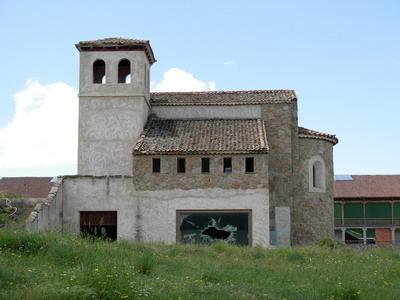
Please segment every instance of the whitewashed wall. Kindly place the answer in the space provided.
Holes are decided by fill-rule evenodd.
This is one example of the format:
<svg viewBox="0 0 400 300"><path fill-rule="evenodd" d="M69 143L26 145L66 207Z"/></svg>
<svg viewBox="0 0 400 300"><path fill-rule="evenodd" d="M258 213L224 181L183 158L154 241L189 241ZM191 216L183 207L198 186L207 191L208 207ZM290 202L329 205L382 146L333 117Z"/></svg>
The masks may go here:
<svg viewBox="0 0 400 300"><path fill-rule="evenodd" d="M242 190L234 189L230 190L215 188L211 189L181 190L135 191L131 177L105 177L101 178L79 177L77 178L65 178L64 183L63 226L64 230L79 233L79 211L89 211L114 210L118 212L118 237L122 239L133 240L139 236L141 240L148 242L161 242L172 243L176 242L176 210L217 209L247 209L252 211L252 235L253 245L259 244L265 246L269 245L269 222L268 189L256 189Z"/></svg>

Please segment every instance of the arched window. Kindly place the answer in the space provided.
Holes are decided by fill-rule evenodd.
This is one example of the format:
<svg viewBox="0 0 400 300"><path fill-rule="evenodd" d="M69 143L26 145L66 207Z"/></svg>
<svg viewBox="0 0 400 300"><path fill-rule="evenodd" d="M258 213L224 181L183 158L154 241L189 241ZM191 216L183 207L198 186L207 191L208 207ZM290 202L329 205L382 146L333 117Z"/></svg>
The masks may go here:
<svg viewBox="0 0 400 300"><path fill-rule="evenodd" d="M131 81L131 64L129 60L125 59L124 59L120 61L118 65L118 83L130 83Z"/></svg>
<svg viewBox="0 0 400 300"><path fill-rule="evenodd" d="M106 68L105 63L103 60L99 59L100 60L96 60L93 65L93 83L104 84L106 83L106 74L105 76Z"/></svg>
<svg viewBox="0 0 400 300"><path fill-rule="evenodd" d="M324 192L325 190L325 165L323 159L319 156L315 156L310 159L309 164L309 191L312 192Z"/></svg>

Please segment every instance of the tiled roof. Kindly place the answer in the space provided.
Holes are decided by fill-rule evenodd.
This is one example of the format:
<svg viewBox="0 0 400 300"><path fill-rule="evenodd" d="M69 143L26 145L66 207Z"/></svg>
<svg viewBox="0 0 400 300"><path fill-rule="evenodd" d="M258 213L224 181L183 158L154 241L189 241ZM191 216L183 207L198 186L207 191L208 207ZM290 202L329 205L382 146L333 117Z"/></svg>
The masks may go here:
<svg viewBox="0 0 400 300"><path fill-rule="evenodd" d="M352 198L373 198L379 200L379 198L400 198L400 175L351 175L352 180L336 180L335 183L334 198L337 200Z"/></svg>
<svg viewBox="0 0 400 300"><path fill-rule="evenodd" d="M53 184L51 181L53 177L4 177L0 179L0 192L13 195L31 198L46 198Z"/></svg>
<svg viewBox="0 0 400 300"><path fill-rule="evenodd" d="M230 91L196 92L168 92L152 93L150 103L157 106L166 105L182 106L183 105L234 105L253 104L276 103L289 103L296 100L296 96L294 90L250 90L248 91Z"/></svg>
<svg viewBox="0 0 400 300"><path fill-rule="evenodd" d="M331 134L328 134L320 132L313 130L307 129L302 127L298 127L298 130L299 138L301 138L316 139L325 140L334 144L334 145L338 143L338 140L336 136Z"/></svg>
<svg viewBox="0 0 400 300"><path fill-rule="evenodd" d="M144 50L148 57L151 64L157 61L156 60L153 53L152 49L148 40L129 39L125 38L117 37L110 37L112 38L107 38L89 41L81 41L74 46L80 51L93 51L112 50L116 51L117 50Z"/></svg>
<svg viewBox="0 0 400 300"><path fill-rule="evenodd" d="M264 121L257 119L227 119L221 120L217 119L207 120L178 120L156 119L154 118L149 120L134 149L134 154L206 154L218 154L229 153L233 154L248 153L260 153L267 152L268 148L264 125Z"/></svg>

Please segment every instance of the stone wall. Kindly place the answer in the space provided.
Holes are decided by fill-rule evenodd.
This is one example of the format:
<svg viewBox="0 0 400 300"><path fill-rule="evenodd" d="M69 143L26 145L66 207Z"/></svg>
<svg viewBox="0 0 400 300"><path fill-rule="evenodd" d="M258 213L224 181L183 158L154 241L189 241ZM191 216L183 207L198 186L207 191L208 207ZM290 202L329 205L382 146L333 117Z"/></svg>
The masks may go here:
<svg viewBox="0 0 400 300"><path fill-rule="evenodd" d="M292 214L293 222L293 242L296 244L303 244L316 242L321 239L327 237L333 237L334 233L334 213L333 190L334 181L333 166L333 147L332 143L326 141L314 139L305 139L301 138L299 141L299 172L300 176L298 176L295 188L296 195L294 200L293 215ZM321 157L324 162L325 174L325 187L324 191L318 192L314 192L310 191L309 161L316 156Z"/></svg>
<svg viewBox="0 0 400 300"><path fill-rule="evenodd" d="M246 189L261 188L268 189L268 154L249 154L247 155L187 155L183 156L167 155L160 156L142 155L135 155L134 158L133 176L135 185L138 190L181 189L185 190L207 188L242 189ZM210 173L205 174L201 173L201 157L206 157L210 158ZM254 157L254 173L245 173L245 157ZM232 157L232 173L223 173L223 161L224 157ZM152 158L161 158L161 173L152 173ZM177 158L186 158L186 173L177 173Z"/></svg>
<svg viewBox="0 0 400 300"><path fill-rule="evenodd" d="M292 207L293 195L293 171L297 149L297 145L295 142L297 139L297 105L295 101L291 103L286 103L266 104L262 106L262 117L266 125L266 131L269 148L269 161L268 172L269 176L270 216L271 229L275 229L275 207L278 206Z"/></svg>
<svg viewBox="0 0 400 300"><path fill-rule="evenodd" d="M184 190L176 189L149 191L136 191L131 177L116 176L112 177L102 177L78 176L74 177L65 177L64 184L63 227L65 231L79 233L79 211L95 211L110 210L117 211L118 239L137 240L148 242L161 242L172 243L176 242L176 210L251 210L252 218L252 235L253 245L259 244L265 246L269 245L268 202L268 190L264 188L241 190L243 189L225 189L215 188Z"/></svg>

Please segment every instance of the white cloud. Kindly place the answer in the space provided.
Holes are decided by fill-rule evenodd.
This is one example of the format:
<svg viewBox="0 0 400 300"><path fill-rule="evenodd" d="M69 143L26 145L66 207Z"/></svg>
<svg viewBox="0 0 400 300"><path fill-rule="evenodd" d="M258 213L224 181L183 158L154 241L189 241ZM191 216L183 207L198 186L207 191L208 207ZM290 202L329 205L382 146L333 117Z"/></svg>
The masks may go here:
<svg viewBox="0 0 400 300"><path fill-rule="evenodd" d="M77 90L64 83L55 83L47 85L43 85L36 81L28 80L24 89L14 95L15 107L16 111L12 120L4 127L0 129L0 176L20 175L53 175L44 173L40 170L52 170L52 172L61 172L65 166L75 166L77 161L78 105Z"/></svg>
<svg viewBox="0 0 400 300"><path fill-rule="evenodd" d="M151 82L151 90L155 92L173 92L196 91L213 91L217 88L214 81L206 82L200 80L194 77L192 74L180 69L176 68L172 68L164 73L163 77L160 82Z"/></svg>
<svg viewBox="0 0 400 300"><path fill-rule="evenodd" d="M224 64L226 66L230 66L235 64L237 62L234 60L228 60L230 61L225 61Z"/></svg>
<svg viewBox="0 0 400 300"><path fill-rule="evenodd" d="M0 128L0 176L51 176L76 173L78 134L78 102L77 91L72 87L62 82L45 85L33 80L28 80L24 89L14 95L15 113L11 121L5 126ZM192 74L177 68L170 68L163 76L161 82L152 82L152 90L157 91L215 91L215 81L205 82L195 78Z"/></svg>

